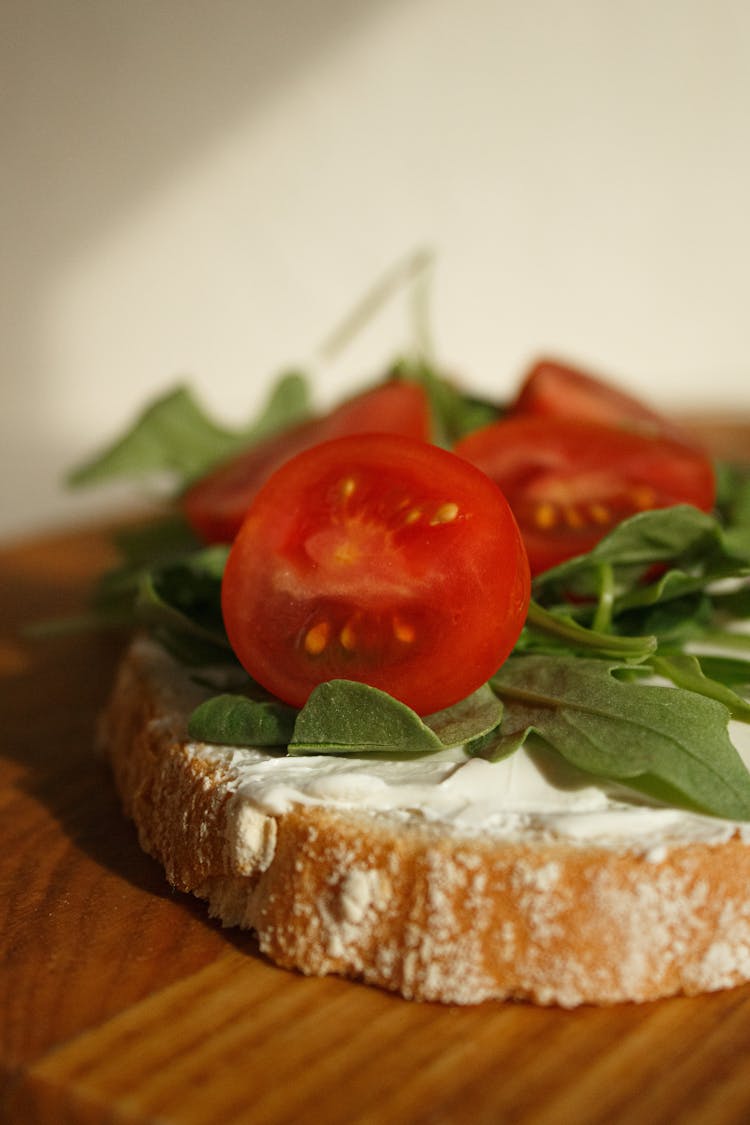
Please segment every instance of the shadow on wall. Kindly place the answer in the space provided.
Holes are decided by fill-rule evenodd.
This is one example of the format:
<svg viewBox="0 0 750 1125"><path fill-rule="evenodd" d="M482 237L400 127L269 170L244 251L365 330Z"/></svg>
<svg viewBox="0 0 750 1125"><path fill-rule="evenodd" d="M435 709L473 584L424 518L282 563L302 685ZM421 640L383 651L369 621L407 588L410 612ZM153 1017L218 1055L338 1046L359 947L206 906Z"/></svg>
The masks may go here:
<svg viewBox="0 0 750 1125"><path fill-rule="evenodd" d="M331 46L356 33L392 1L292 0L205 3L201 0L84 4L74 0L9 0L0 16L0 144L4 162L0 188L4 283L0 322L2 381L27 411L40 401L55 372L42 371L44 360L39 348L41 310L48 285L67 256L96 241L144 196L175 176L240 119L269 102L290 76L317 62ZM2 412L4 457L26 462L28 486L33 493L35 461L31 434L22 434L24 418Z"/></svg>
<svg viewBox="0 0 750 1125"><path fill-rule="evenodd" d="M312 63L333 40L341 40L392 0L373 0L353 6L348 0L275 0L274 4L184 2L83 5L75 2L27 4L18 0L0 42L0 71L7 117L2 128L4 214L9 221L9 235L17 246L26 246L32 274L39 256L49 257L110 224L114 213L164 177L171 177L211 139L269 99L289 75ZM34 211L33 227L22 222Z"/></svg>

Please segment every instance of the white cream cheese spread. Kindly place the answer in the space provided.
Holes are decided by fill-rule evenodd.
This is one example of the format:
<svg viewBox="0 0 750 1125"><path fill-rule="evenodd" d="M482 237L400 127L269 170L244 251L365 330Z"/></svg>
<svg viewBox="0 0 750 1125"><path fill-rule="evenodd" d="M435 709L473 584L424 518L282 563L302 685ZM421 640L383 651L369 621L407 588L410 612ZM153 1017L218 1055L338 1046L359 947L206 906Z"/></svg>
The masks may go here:
<svg viewBox="0 0 750 1125"><path fill-rule="evenodd" d="M670 807L615 782L597 781L542 745L525 746L503 760L493 763L467 755L460 746L412 758L324 755L289 756L284 752L192 742L185 747L188 755L221 768L231 795L230 817L236 828L241 824L259 831L258 816L280 816L298 803L371 814L402 821L414 821L447 826L463 835L499 840L554 840L632 850L658 861L666 847L697 842L718 844L738 833L750 845L750 823L739 823ZM135 643L140 659L149 664L168 664L173 674L165 678L177 688L172 708L184 713L206 696L153 641L142 639ZM729 737L750 769L750 724L730 721Z"/></svg>
<svg viewBox="0 0 750 1125"><path fill-rule="evenodd" d="M690 842L721 843L738 831L750 841L750 826L667 807L614 783L592 783L592 776L574 768L552 750L523 748L496 764L466 756L461 746L412 760L341 757L330 755L294 757L252 749L241 749L193 743L190 754L220 761L231 775L232 803L246 805L266 815L280 815L298 802L414 820L446 825L461 833L503 840L556 839L636 850L657 861L666 846ZM750 763L750 725L732 722L729 733L745 761Z"/></svg>

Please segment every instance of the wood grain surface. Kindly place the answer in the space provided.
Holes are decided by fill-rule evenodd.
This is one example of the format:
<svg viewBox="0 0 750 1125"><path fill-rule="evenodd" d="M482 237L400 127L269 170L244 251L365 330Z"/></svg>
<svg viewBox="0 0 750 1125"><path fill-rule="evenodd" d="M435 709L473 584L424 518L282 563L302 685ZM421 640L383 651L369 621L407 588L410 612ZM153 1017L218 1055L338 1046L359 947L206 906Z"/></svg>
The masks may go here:
<svg viewBox="0 0 750 1125"><path fill-rule="evenodd" d="M247 935L217 928L197 901L170 891L158 866L139 851L133 827L122 818L108 772L93 750L96 717L107 693L123 638L92 635L27 638L19 631L30 622L79 610L94 578L114 561L107 528L71 531L9 546L0 553L0 681L2 693L2 752L0 756L1 1018L0 1121L13 1125L117 1122L198 1125L299 1122L520 1123L737 1123L750 1121L750 986L698 998L568 1012L516 1004L490 1004L468 1009L418 1004L338 979L309 980L267 964ZM750 427L714 418L709 438L721 451L750 456Z"/></svg>

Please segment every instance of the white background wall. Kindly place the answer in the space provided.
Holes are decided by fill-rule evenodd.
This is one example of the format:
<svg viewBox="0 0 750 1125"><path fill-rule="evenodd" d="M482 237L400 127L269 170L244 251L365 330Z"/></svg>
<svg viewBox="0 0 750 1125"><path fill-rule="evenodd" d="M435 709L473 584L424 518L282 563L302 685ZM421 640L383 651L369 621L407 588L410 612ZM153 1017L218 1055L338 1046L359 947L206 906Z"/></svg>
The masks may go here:
<svg viewBox="0 0 750 1125"><path fill-rule="evenodd" d="M481 389L504 396L532 356L550 350L601 369L664 404L750 408L750 4L745 0L300 0L2 0L0 21L0 534L5 538L89 517L113 497L65 495L59 482L65 468L118 431L148 397L186 376L219 418L246 418L280 367L307 358L382 270L417 246L434 247L438 263L431 304L438 356ZM321 378L321 403L372 374L410 339L405 301L396 301Z"/></svg>

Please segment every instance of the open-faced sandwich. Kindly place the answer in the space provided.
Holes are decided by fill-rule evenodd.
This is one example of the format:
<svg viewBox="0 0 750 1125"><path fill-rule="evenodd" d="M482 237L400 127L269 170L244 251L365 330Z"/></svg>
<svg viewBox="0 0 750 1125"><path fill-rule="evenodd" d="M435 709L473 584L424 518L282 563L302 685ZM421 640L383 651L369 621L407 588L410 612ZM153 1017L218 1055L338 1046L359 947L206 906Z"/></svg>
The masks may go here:
<svg viewBox="0 0 750 1125"><path fill-rule="evenodd" d="M173 886L205 899L213 917L255 931L262 951L279 964L310 974L342 973L422 1000L468 1003L511 997L564 1005L640 1000L728 987L750 979L750 773L748 636L741 623L750 616L750 477L738 468L716 464L677 426L605 382L550 361L535 365L512 402L494 403L468 394L423 362L410 362L322 417L310 414L303 379L283 377L256 427L229 432L208 419L183 388L151 405L131 433L77 472L80 483L123 471L172 469L181 480L176 516L123 538L123 569L106 577L96 599L101 617L137 625L103 719L102 737L126 812L134 819L142 846L162 863Z"/></svg>

